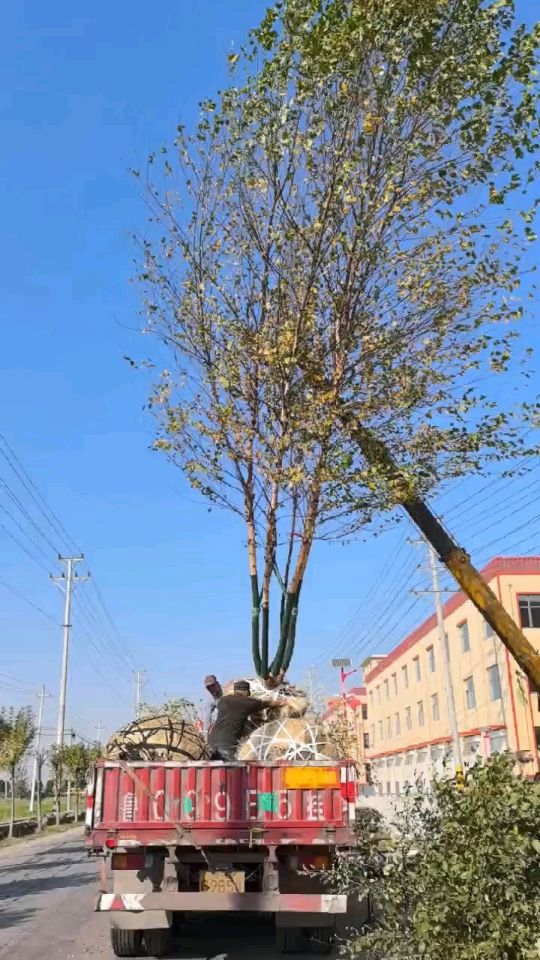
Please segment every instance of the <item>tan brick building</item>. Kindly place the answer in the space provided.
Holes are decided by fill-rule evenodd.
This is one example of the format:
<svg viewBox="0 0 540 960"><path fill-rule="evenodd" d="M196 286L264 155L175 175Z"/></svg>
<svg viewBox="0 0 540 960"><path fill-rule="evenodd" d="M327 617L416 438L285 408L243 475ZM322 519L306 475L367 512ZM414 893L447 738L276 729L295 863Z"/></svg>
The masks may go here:
<svg viewBox="0 0 540 960"><path fill-rule="evenodd" d="M452 762L451 743L440 642L434 614L422 623L387 655L369 657L363 664L367 695L366 752L375 791L382 795L397 796L420 775L428 780L448 769ZM518 666L473 605L461 592L451 596L444 606L445 627L449 642L452 679L464 764L470 766L478 755L487 756L510 749L519 768L527 777L539 772L540 714L539 694L533 692ZM496 557L482 570L483 576L535 647L540 647L540 557Z"/></svg>

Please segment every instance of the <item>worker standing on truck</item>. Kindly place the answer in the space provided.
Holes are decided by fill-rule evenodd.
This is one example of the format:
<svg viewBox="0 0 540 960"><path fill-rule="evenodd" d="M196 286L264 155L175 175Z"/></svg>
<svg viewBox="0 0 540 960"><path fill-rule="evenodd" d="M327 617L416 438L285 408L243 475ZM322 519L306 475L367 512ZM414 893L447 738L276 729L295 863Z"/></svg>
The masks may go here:
<svg viewBox="0 0 540 960"><path fill-rule="evenodd" d="M245 733L247 720L251 716L259 713L270 706L281 705L281 703L273 704L251 697L249 683L244 680L238 680L234 685L232 694L220 697L217 703L217 717L209 732L208 743L211 760L231 761L235 759L237 748Z"/></svg>

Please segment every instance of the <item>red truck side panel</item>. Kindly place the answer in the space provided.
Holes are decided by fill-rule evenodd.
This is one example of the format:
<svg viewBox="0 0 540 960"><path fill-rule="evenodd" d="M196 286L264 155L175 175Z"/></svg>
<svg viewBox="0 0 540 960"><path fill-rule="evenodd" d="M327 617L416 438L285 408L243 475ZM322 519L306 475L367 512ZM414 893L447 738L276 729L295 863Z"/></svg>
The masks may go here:
<svg viewBox="0 0 540 960"><path fill-rule="evenodd" d="M326 764L337 773L335 785L309 789L291 789L286 786L286 764L161 763L128 763L103 760L98 766L97 784L101 782L101 803L95 804L102 814L94 819L93 830L106 833L143 830L146 838L151 829L162 834L165 827L189 830L210 830L218 835L229 830L250 830L258 826L267 831L286 827L288 835L295 828L317 832L349 827L351 814L349 782L354 779L354 768L348 764Z"/></svg>

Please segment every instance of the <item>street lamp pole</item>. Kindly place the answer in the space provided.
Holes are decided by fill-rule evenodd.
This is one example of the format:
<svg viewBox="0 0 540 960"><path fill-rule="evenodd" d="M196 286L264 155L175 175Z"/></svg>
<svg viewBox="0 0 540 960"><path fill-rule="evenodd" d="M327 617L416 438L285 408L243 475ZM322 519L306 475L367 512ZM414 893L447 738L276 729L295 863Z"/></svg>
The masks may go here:
<svg viewBox="0 0 540 960"><path fill-rule="evenodd" d="M349 706L347 696L345 683L348 677L359 671L355 668L348 670L344 668L353 666L350 658L336 658L332 660L332 666L340 669L340 688L342 708L343 718L345 724L345 728L348 735L349 729L349 713L348 708Z"/></svg>

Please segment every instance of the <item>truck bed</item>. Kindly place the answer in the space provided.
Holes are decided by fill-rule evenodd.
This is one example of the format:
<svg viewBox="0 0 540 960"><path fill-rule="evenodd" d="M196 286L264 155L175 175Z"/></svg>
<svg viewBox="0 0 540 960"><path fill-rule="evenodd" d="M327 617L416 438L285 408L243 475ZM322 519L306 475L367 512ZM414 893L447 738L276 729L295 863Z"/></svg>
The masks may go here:
<svg viewBox="0 0 540 960"><path fill-rule="evenodd" d="M88 792L86 845L94 849L157 845L202 847L216 845L320 844L347 845L352 842L355 810L356 770L351 763L212 763L146 762L102 761L97 764Z"/></svg>

